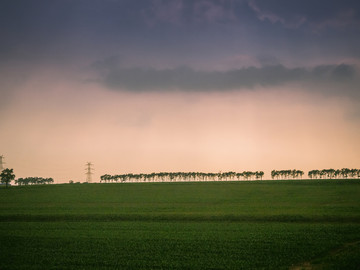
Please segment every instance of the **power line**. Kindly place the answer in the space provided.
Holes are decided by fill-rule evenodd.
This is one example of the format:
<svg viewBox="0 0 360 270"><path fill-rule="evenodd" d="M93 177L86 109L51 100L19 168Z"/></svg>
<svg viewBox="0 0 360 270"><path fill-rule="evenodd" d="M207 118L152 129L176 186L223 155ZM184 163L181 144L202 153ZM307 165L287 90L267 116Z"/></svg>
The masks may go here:
<svg viewBox="0 0 360 270"><path fill-rule="evenodd" d="M86 174L85 172L86 176L86 182L90 183L92 182L92 178L91 175L93 174L92 171L93 170L95 170L91 167L94 165L90 162L87 162L86 165Z"/></svg>

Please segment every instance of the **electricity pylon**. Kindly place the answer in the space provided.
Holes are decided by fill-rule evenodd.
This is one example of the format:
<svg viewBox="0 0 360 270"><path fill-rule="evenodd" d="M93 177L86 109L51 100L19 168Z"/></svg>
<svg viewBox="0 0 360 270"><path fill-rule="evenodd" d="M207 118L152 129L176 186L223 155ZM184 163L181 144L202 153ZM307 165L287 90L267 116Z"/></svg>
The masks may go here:
<svg viewBox="0 0 360 270"><path fill-rule="evenodd" d="M92 171L93 170L95 170L90 166L94 166L93 165L91 162L87 162L86 164L87 168L85 169L86 171L86 182L90 183L92 182L92 178L91 175L93 174Z"/></svg>
<svg viewBox="0 0 360 270"><path fill-rule="evenodd" d="M5 164L5 162L3 162L3 160L4 156L2 154L0 157L0 170L3 170L4 169L3 164Z"/></svg>

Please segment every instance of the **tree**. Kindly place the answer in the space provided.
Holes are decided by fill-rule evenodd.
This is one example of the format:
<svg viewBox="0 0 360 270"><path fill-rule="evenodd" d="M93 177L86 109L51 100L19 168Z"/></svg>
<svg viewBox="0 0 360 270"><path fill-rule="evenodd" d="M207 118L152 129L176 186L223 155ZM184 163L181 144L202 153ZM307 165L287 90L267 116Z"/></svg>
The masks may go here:
<svg viewBox="0 0 360 270"><path fill-rule="evenodd" d="M264 172L262 171L256 171L255 174L255 178L258 179L256 180L261 179L261 181L264 174Z"/></svg>
<svg viewBox="0 0 360 270"><path fill-rule="evenodd" d="M15 174L13 173L13 169L7 169L9 168L5 169L4 169L0 175L1 179L1 182L6 184L6 188L7 188L9 183L13 180L15 179Z"/></svg>

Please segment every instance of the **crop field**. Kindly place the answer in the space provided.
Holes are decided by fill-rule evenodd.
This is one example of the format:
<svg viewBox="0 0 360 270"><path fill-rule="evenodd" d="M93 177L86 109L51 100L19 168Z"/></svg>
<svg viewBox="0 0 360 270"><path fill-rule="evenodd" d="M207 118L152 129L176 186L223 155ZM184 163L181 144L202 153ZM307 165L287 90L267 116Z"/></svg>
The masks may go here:
<svg viewBox="0 0 360 270"><path fill-rule="evenodd" d="M360 180L297 180L291 181L208 182L101 184L73 184L26 186L0 188L0 269L360 269Z"/></svg>

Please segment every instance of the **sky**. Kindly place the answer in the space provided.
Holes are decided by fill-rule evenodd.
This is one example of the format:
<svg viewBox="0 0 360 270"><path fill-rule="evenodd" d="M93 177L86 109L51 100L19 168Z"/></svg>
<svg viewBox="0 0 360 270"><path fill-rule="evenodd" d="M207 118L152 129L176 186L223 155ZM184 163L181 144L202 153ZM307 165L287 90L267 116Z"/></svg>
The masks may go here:
<svg viewBox="0 0 360 270"><path fill-rule="evenodd" d="M359 1L341 0L296 1L292 0L54 0L2 0L0 7L0 155L4 155L5 167L13 168L16 177L53 177L56 183L65 183L70 180L83 182L86 178L85 163L92 161L94 170L93 181L98 181L102 174L111 174L192 171L205 172L263 170L269 179L271 170L294 169L308 170L330 168L360 168L360 5Z"/></svg>

